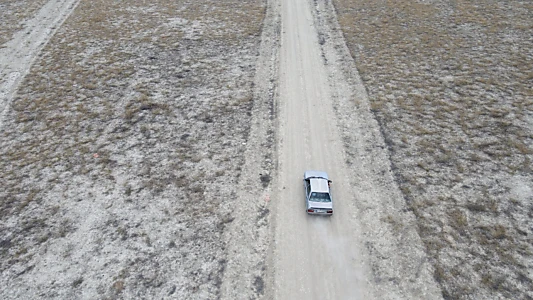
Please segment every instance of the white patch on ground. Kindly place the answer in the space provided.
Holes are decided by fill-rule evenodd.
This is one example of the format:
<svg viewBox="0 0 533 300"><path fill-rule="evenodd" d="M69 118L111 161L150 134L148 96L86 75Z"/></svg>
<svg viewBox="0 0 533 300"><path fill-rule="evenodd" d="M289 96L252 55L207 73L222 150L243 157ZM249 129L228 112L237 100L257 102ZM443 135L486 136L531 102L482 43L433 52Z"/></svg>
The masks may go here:
<svg viewBox="0 0 533 300"><path fill-rule="evenodd" d="M510 190L510 196L511 198L521 202L523 204L527 204L533 202L533 190L532 183L525 178L521 176L514 176L508 180L506 184Z"/></svg>

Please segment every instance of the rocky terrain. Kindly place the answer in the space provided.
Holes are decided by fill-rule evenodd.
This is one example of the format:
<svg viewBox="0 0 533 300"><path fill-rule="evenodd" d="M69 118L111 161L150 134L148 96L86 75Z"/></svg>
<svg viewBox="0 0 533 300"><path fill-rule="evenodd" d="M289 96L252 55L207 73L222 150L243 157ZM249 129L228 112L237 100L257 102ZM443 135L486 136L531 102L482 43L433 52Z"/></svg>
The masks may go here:
<svg viewBox="0 0 533 300"><path fill-rule="evenodd" d="M220 296L220 288L227 261L226 228L235 218L234 205L252 119L254 80L266 7L266 1L98 1L82 1L41 52L10 103L0 134L0 215L1 299L58 298L85 298L89 299L138 298L214 299ZM2 4L1 34L3 43L44 1L12 1ZM268 185L269 178L257 176L258 189ZM262 287L250 292L262 293Z"/></svg>
<svg viewBox="0 0 533 300"><path fill-rule="evenodd" d="M533 228L530 221L533 216L533 71L533 5L526 1L357 1L334 0L340 26L368 93L372 110L379 123L388 148L396 179L407 203L416 216L419 234L424 243L434 271L434 278L440 283L444 299L533 299Z"/></svg>

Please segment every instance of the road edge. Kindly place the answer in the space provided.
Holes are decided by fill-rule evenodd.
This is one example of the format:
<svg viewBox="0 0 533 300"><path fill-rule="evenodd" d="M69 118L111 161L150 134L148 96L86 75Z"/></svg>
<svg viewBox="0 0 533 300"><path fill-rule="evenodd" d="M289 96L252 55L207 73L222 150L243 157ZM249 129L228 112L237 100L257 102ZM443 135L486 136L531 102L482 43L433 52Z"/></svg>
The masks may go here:
<svg viewBox="0 0 533 300"><path fill-rule="evenodd" d="M351 174L350 182L361 196L361 202L354 203L363 233L362 240L373 277L368 280L373 283L374 296L384 299L412 299L421 298L442 299L442 293L433 276L434 271L427 259L424 246L418 233L414 214L409 210L394 176L389 152L378 123L371 111L367 91L359 75L354 59L351 55L339 25L335 8L332 2L327 0L309 0L317 28L324 61L329 74L329 80L340 132L344 141L344 156Z"/></svg>
<svg viewBox="0 0 533 300"><path fill-rule="evenodd" d="M239 180L236 200L232 202L234 206L234 219L228 226L224 237L227 248L227 261L221 285L220 294L220 299L253 299L270 297L270 273L268 269L271 265L269 255L272 244L271 201L272 180L277 169L277 154L276 143L278 84L278 66L281 24L278 0L266 0L266 12L261 37L261 42L254 80L252 117L251 126L244 156L245 160Z"/></svg>

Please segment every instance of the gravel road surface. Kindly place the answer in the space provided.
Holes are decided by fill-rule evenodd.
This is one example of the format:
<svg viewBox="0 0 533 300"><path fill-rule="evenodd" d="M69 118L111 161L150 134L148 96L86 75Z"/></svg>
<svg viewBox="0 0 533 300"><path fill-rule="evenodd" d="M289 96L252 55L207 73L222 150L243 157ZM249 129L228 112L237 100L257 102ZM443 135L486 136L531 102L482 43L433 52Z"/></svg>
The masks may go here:
<svg viewBox="0 0 533 300"><path fill-rule="evenodd" d="M322 60L316 31L313 25L313 18L306 1L284 1L282 5L282 35L280 77L281 102L280 155L280 183L276 238L278 251L276 257L276 299L369 299L369 294L365 282L368 273L358 254L360 247L355 240L349 238L357 229L350 216L350 198L349 185L344 179L347 175L341 152L342 142L337 130L325 68ZM330 218L308 216L305 212L302 176L306 169L326 170L333 180L335 215Z"/></svg>
<svg viewBox="0 0 533 300"><path fill-rule="evenodd" d="M282 23L279 77L280 90L279 107L278 157L279 161L278 177L275 181L274 214L273 288L271 292L275 299L436 299L441 297L429 267L411 215L405 208L405 203L393 178L387 153L377 123L370 113L367 96L341 35L337 30L335 11L327 1L299 1L282 1L281 6ZM332 188L335 212L332 217L308 216L305 212L303 186L303 172L310 169L327 171L333 181Z"/></svg>

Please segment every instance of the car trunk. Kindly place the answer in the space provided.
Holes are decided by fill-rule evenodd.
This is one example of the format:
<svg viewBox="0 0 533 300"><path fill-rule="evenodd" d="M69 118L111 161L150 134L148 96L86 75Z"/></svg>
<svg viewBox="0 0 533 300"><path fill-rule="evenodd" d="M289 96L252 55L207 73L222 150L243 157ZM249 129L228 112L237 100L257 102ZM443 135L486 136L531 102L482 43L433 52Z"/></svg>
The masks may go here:
<svg viewBox="0 0 533 300"><path fill-rule="evenodd" d="M325 209L332 209L332 202L309 202L309 207L307 208Z"/></svg>

